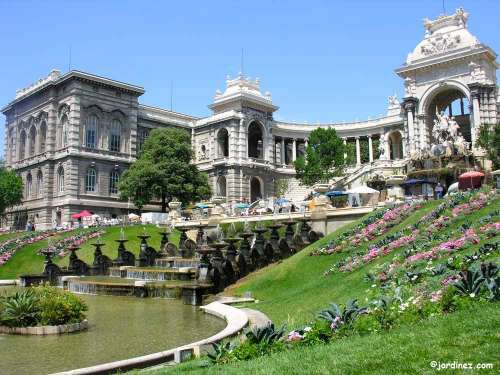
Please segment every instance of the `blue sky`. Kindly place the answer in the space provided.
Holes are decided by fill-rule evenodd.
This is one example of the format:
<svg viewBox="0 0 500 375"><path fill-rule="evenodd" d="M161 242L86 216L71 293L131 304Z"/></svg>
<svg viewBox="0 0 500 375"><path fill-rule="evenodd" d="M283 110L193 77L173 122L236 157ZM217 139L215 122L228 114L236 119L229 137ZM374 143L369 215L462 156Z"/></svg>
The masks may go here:
<svg viewBox="0 0 500 375"><path fill-rule="evenodd" d="M240 69L241 49L244 49L244 70L250 77L260 77L262 91L271 91L274 103L281 107L275 118L299 121L344 121L379 116L386 111L387 96L396 93L401 97L402 83L392 70L404 62L407 55L424 36L422 18L434 18L442 12L442 0L268 1L49 1L0 1L0 107L12 100L16 89L26 86L44 76L53 68L68 71L70 45L72 52L72 68L143 86L146 90L140 101L145 104L170 108L170 85L173 80L173 110L200 116L209 115L208 107L217 88L224 89L226 74L236 75ZM446 12L451 13L460 5L470 13L469 28L482 42L500 52L500 0L445 0ZM3 155L4 117L0 115L0 155Z"/></svg>

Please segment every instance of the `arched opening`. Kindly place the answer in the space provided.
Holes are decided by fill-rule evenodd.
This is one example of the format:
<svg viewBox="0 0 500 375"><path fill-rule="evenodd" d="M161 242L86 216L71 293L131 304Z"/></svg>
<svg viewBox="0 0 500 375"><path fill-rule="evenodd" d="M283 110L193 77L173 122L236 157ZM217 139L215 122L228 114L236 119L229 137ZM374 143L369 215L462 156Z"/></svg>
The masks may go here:
<svg viewBox="0 0 500 375"><path fill-rule="evenodd" d="M250 192L251 202L254 202L263 198L261 181L256 177L252 177L250 181Z"/></svg>
<svg viewBox="0 0 500 375"><path fill-rule="evenodd" d="M62 166L61 165L58 169L57 176L57 189L58 193L63 193L65 188L65 181L64 170Z"/></svg>
<svg viewBox="0 0 500 375"><path fill-rule="evenodd" d="M39 147L41 153L45 152L46 148L46 141L47 127L45 121L41 124L40 128Z"/></svg>
<svg viewBox="0 0 500 375"><path fill-rule="evenodd" d="M19 151L19 160L21 160L25 158L26 144L26 133L23 129L20 134Z"/></svg>
<svg viewBox="0 0 500 375"><path fill-rule="evenodd" d="M97 148L97 135L98 119L96 115L90 115L87 119L85 130L85 146L88 148Z"/></svg>
<svg viewBox="0 0 500 375"><path fill-rule="evenodd" d="M32 194L32 177L31 173L29 173L26 178L26 198L30 198Z"/></svg>
<svg viewBox="0 0 500 375"><path fill-rule="evenodd" d="M401 133L399 131L395 131L391 133L390 133L388 138L389 146L390 159L392 160L396 160L404 158L403 157L403 145Z"/></svg>
<svg viewBox="0 0 500 375"><path fill-rule="evenodd" d="M227 197L227 184L226 177L224 176L219 176L217 180L216 189L216 194L219 196Z"/></svg>
<svg viewBox="0 0 500 375"><path fill-rule="evenodd" d="M472 142L469 102L467 97L462 91L457 88L448 86L436 93L427 106L426 111L426 126L431 146L438 143L434 127L438 123L448 128L452 132L452 136L456 138L463 137L466 142Z"/></svg>
<svg viewBox="0 0 500 375"><path fill-rule="evenodd" d="M221 129L218 133L217 137L218 153L218 157L228 157L229 155L229 135L227 129Z"/></svg>
<svg viewBox="0 0 500 375"><path fill-rule="evenodd" d="M109 150L112 151L116 152L120 152L121 148L121 135L122 129L120 121L116 119L115 118L112 122L110 131L109 140Z"/></svg>
<svg viewBox="0 0 500 375"><path fill-rule="evenodd" d="M119 171L118 170L114 170L110 172L109 181L109 193L112 194L117 194L118 192L119 175Z"/></svg>
<svg viewBox="0 0 500 375"><path fill-rule="evenodd" d="M264 152L263 143L263 132L261 126L256 122L252 122L248 128L248 157L259 159L263 159L264 157L263 150Z"/></svg>
<svg viewBox="0 0 500 375"><path fill-rule="evenodd" d="M35 154L36 136L36 130L35 126L33 126L30 128L29 137L29 156L33 156Z"/></svg>
<svg viewBox="0 0 500 375"><path fill-rule="evenodd" d="M90 167L87 171L85 178L85 191L88 192L95 192L96 190L97 176L96 170L94 167Z"/></svg>
<svg viewBox="0 0 500 375"><path fill-rule="evenodd" d="M39 170L37 176L37 196L40 197L42 196L43 188L43 176L42 171Z"/></svg>

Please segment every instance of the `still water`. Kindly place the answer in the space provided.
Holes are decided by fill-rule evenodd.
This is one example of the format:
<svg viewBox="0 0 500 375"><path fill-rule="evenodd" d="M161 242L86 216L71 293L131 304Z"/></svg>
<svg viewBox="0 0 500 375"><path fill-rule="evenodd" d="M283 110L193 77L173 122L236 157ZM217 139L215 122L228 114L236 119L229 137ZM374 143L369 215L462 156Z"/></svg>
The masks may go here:
<svg viewBox="0 0 500 375"><path fill-rule="evenodd" d="M89 322L89 329L83 332L62 335L40 336L0 335L0 371L1 375L45 374L95 365L112 361L125 359L169 349L208 337L224 328L226 322L212 316L205 314L197 307L185 305L180 300L150 299L141 299L133 297L96 296L81 295L88 305L87 318Z"/></svg>

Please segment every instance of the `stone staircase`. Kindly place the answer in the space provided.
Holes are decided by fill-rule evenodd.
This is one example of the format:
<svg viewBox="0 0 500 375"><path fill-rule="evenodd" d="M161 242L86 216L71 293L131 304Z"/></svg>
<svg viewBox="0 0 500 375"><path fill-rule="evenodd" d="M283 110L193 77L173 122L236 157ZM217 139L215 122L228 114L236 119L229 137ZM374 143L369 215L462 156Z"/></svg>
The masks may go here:
<svg viewBox="0 0 500 375"><path fill-rule="evenodd" d="M303 201L310 192L313 191L312 187L304 186L300 184L298 180L294 178L288 179L289 183L288 189L285 191L284 198L296 203Z"/></svg>

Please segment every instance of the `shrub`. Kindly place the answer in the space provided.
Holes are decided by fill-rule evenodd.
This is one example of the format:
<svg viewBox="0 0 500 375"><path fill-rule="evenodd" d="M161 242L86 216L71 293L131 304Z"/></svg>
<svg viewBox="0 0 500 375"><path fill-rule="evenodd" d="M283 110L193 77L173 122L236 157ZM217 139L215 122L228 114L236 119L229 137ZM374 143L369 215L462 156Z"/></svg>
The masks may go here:
<svg viewBox="0 0 500 375"><path fill-rule="evenodd" d="M87 309L86 304L79 298L71 293L60 290L54 287L46 286L41 286L23 289L9 296L5 296L0 299L0 323L12 327L22 327L42 325L57 325L75 323L82 321L85 317L84 313Z"/></svg>

